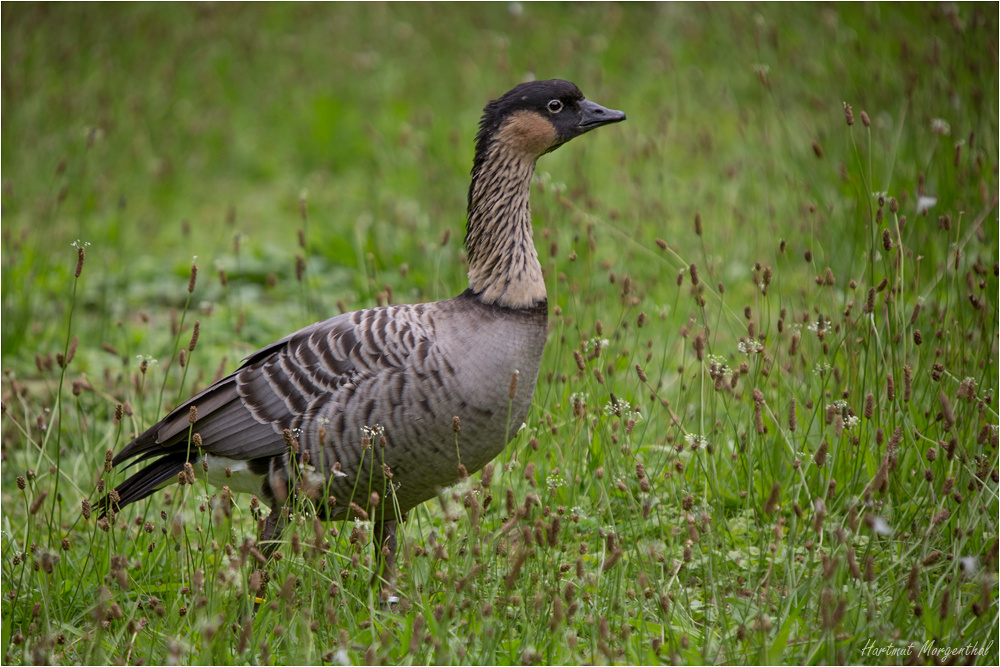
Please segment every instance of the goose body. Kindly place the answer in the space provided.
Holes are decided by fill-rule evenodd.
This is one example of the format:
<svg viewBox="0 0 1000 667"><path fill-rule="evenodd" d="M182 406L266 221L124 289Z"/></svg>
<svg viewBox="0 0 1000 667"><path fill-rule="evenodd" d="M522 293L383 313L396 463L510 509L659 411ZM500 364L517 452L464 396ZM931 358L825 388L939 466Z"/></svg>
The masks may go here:
<svg viewBox="0 0 1000 667"><path fill-rule="evenodd" d="M373 520L390 575L394 559L396 522L406 513L467 473L478 471L499 454L524 421L532 400L546 339L547 307L544 279L531 236L529 191L536 158L595 127L624 120L626 115L587 101L572 82L553 80L521 84L487 106L480 124L468 201L467 247L469 262L469 288L454 299L431 303L387 306L346 313L311 325L250 355L238 370L182 404L120 451L112 464L147 462L101 501L104 512L117 510L178 479L188 463L215 485L252 493L272 508L261 538L271 540L280 528L281 509L294 495L308 495L322 514L330 519L366 516ZM191 433L200 435L201 447L191 443Z"/></svg>
<svg viewBox="0 0 1000 667"><path fill-rule="evenodd" d="M457 297L436 303L388 306L346 313L309 326L251 355L240 369L185 403L123 450L113 461L157 459L118 487L119 504L144 496L176 478L187 460L207 460L209 481L254 494L273 508L287 501L297 464L306 462L305 486L323 504L329 518L346 517L351 502L369 512L372 491L391 502L400 514L433 497L443 487L458 481L460 463L471 473L497 456L521 425L530 406L545 342L547 311L544 303L532 308L508 309L485 303L470 290ZM199 410L194 429L202 437L201 453L188 445L191 405ZM284 436L285 428L298 441L299 453L291 452ZM518 375L515 396L509 395L513 373ZM461 429L453 430L456 415Z"/></svg>

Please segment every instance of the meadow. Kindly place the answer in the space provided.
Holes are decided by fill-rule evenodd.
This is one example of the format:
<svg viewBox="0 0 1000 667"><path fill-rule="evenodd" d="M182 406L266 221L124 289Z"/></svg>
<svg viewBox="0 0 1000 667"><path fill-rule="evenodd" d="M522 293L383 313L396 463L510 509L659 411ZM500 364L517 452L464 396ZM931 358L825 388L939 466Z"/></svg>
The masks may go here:
<svg viewBox="0 0 1000 667"><path fill-rule="evenodd" d="M4 664L942 664L998 664L998 635L998 18L996 4L178 4L2 4L2 508L0 650ZM291 331L344 310L447 298L465 289L464 214L476 124L486 101L532 77L572 79L592 101L627 112L627 122L594 132L539 160L532 193L534 236L548 284L550 332L534 403L525 425L494 465L413 511L400 529L399 605L387 606L369 584L374 563L369 523L320 523L305 504L296 507L278 559L262 565L252 547L260 512L247 497L226 498L203 482L168 488L107 521L91 508L124 474L105 460L172 407L232 369L249 353Z"/></svg>

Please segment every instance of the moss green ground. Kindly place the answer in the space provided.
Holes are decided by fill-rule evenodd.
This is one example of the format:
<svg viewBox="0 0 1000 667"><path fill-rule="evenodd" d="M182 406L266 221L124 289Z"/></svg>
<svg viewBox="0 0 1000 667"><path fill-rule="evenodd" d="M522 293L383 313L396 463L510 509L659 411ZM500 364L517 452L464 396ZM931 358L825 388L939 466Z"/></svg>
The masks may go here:
<svg viewBox="0 0 1000 667"><path fill-rule="evenodd" d="M366 5L44 5L4 3L2 10L2 653L4 663L462 663L927 663L947 658L992 665L998 661L997 350L998 22L996 4L867 5ZM483 103L527 77L571 79L594 101L627 111L628 122L602 129L542 159L533 193L535 237L549 285L551 331L533 411L487 481L478 475L412 513L402 532L399 607L386 609L367 584L372 566L369 526L314 523L305 507L266 578L244 544L256 534L248 497L230 510L202 484L162 492L102 526L82 508L123 475L103 470L104 455L262 344L340 309L443 298L464 289L463 214L476 125ZM180 365L197 320L199 343ZM250 615L249 595L266 599L256 617Z"/></svg>

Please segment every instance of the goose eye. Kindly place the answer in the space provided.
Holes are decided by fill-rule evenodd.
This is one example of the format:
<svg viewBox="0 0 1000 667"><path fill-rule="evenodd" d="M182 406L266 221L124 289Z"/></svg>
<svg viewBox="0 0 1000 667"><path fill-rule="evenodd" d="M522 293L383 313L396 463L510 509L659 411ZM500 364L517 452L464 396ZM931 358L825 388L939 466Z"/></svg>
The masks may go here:
<svg viewBox="0 0 1000 667"><path fill-rule="evenodd" d="M563 108L563 104L559 99L554 99L548 102L547 107L550 113L559 113Z"/></svg>

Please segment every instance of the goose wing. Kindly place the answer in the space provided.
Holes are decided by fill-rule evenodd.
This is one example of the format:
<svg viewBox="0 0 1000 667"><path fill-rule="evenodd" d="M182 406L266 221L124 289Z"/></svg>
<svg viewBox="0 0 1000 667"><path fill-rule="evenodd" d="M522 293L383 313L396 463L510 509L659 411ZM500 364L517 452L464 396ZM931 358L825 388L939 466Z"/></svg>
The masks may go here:
<svg viewBox="0 0 1000 667"><path fill-rule="evenodd" d="M175 478L187 462L197 462L202 454L258 465L262 475L273 458L286 453L283 429L296 429L318 412L316 407L331 403L338 392L348 391L384 370L402 369L412 354L428 344L427 322L408 311L423 310L423 305L394 306L348 313L311 325L250 355L237 371L187 400L121 450L112 461L114 465L153 461L117 487L119 507L141 499ZM202 447L197 452L189 442L193 432L201 435ZM192 407L196 408L196 419L191 423Z"/></svg>

